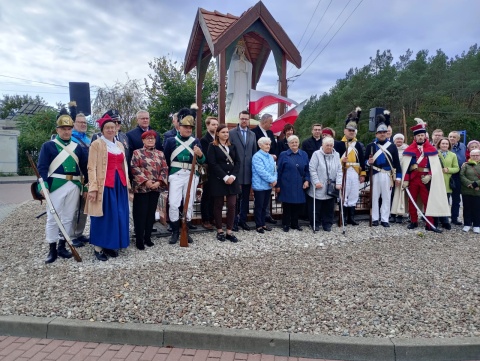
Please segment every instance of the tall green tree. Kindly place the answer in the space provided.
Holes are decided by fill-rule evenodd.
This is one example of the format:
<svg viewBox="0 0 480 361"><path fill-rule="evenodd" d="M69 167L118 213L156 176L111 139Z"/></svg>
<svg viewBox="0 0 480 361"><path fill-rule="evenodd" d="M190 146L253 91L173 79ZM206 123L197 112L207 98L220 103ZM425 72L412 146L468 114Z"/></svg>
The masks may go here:
<svg viewBox="0 0 480 361"><path fill-rule="evenodd" d="M147 100L144 89L140 80L133 79L129 79L124 83L118 81L112 86L107 86L98 88L97 93L92 105L92 115L94 119L100 118L102 114L111 109L117 109L122 118L122 128L124 131L128 131L136 126L136 113L140 110L147 110Z"/></svg>
<svg viewBox="0 0 480 361"><path fill-rule="evenodd" d="M27 95L17 95L19 94L11 95L5 94L1 100L0 98L0 119L4 119L12 112L14 113L21 109L22 106L29 103L33 103L37 104L48 105L46 101L38 95L34 97Z"/></svg>
<svg viewBox="0 0 480 361"><path fill-rule="evenodd" d="M48 109L32 115L24 115L20 116L17 122L17 126L20 132L18 139L19 157L19 164L18 166L20 175L32 175L33 171L31 170L30 165L26 156L25 151L31 152L33 160L37 161L40 149L43 143L47 141L51 138L51 135L56 133L56 121L57 111L53 109Z"/></svg>
<svg viewBox="0 0 480 361"><path fill-rule="evenodd" d="M164 132L171 128L171 116L181 108L188 107L195 102L196 94L196 69L184 75L184 65L170 59L165 56L163 56L148 63L152 71L145 80L145 86L149 104L148 109L150 113L152 126L161 132ZM205 117L209 115L216 115L218 112L217 100L218 90L218 77L215 65L212 61L209 66L205 79L202 85L202 110Z"/></svg>

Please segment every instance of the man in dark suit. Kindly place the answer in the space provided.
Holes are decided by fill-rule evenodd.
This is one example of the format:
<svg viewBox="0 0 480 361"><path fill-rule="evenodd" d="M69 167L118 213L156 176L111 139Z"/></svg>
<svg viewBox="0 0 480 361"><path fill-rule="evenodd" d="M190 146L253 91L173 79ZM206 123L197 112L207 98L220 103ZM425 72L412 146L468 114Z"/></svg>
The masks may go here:
<svg viewBox="0 0 480 361"><path fill-rule="evenodd" d="M201 207L202 225L205 229L209 230L213 230L214 228L211 221L213 220L213 200L211 196L210 187L208 180L203 183L203 191L201 201ZM200 139L202 150L204 154L208 154L208 150L210 145L214 139L216 130L218 126L218 121L216 117L207 117L205 122L207 130L205 136Z"/></svg>
<svg viewBox="0 0 480 361"><path fill-rule="evenodd" d="M240 170L237 180L241 187L241 192L239 200L237 203L237 216L235 221L234 230L239 226L246 230L251 230L250 226L246 223L249 210L249 200L252 178L252 158L257 149L256 135L249 129L250 115L248 111L242 111L239 115L239 122L238 126L230 130L230 134L229 138L231 143L234 144L239 154L240 162Z"/></svg>
<svg viewBox="0 0 480 361"><path fill-rule="evenodd" d="M261 116L260 124L256 127L252 129L256 136L257 141L263 137L268 137L271 141L271 146L269 152L276 162L277 158L277 147L276 140L273 133L270 129L273 122L273 118L271 114L266 113ZM269 223L275 224L278 222L272 218L270 211L270 202L267 208L265 221Z"/></svg>

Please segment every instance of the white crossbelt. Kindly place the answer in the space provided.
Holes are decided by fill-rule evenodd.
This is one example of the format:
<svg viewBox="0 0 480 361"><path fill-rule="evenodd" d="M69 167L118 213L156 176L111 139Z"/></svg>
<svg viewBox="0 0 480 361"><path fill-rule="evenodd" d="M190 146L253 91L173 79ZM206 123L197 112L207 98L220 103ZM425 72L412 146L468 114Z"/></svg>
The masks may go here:
<svg viewBox="0 0 480 361"><path fill-rule="evenodd" d="M187 163L174 161L170 163L171 167L175 167L178 168L191 170L192 166L191 163ZM198 170L198 166L196 164L195 169Z"/></svg>
<svg viewBox="0 0 480 361"><path fill-rule="evenodd" d="M195 140L195 138L191 137L185 142L179 139L178 135L175 139L175 140L179 142L179 146L173 151L170 157L171 162L172 161L185 149L189 151L192 156L194 156L194 154L193 150L190 146Z"/></svg>
<svg viewBox="0 0 480 361"><path fill-rule="evenodd" d="M77 156L74 152L78 144L72 141L70 143L68 146L65 146L56 139L52 141L54 142L62 148L62 150L55 158L52 162L49 167L48 173L48 177L50 177L58 167L60 167L66 159L70 156L74 159L78 167L79 163L79 160Z"/></svg>
<svg viewBox="0 0 480 361"><path fill-rule="evenodd" d="M53 178L64 179L71 181L74 180L81 181L82 176L69 175L54 173L52 173L49 177Z"/></svg>

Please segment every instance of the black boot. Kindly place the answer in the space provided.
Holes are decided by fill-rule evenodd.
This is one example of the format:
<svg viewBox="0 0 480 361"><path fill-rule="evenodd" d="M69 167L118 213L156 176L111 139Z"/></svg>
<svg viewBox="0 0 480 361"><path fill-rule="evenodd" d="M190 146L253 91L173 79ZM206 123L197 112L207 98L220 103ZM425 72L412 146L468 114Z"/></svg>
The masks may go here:
<svg viewBox="0 0 480 361"><path fill-rule="evenodd" d="M46 260L45 258L45 263L53 263L57 258L57 244L55 243L50 243L49 245L50 249L49 254L48 253Z"/></svg>
<svg viewBox="0 0 480 361"><path fill-rule="evenodd" d="M359 223L355 221L354 214L355 216L355 206L350 206L352 207L348 207L348 221L347 223L352 225L355 226L359 225Z"/></svg>
<svg viewBox="0 0 480 361"><path fill-rule="evenodd" d="M144 240L142 238L138 237L136 240L136 248L140 250L145 250Z"/></svg>
<svg viewBox="0 0 480 361"><path fill-rule="evenodd" d="M72 253L68 250L66 248L66 241L64 240L59 240L58 247L58 256L59 256L65 259L68 259L72 257Z"/></svg>
<svg viewBox="0 0 480 361"><path fill-rule="evenodd" d="M178 220L174 222L170 222L170 223L172 230L172 234L170 239L169 244L174 244L178 242L179 234L179 227L180 221Z"/></svg>

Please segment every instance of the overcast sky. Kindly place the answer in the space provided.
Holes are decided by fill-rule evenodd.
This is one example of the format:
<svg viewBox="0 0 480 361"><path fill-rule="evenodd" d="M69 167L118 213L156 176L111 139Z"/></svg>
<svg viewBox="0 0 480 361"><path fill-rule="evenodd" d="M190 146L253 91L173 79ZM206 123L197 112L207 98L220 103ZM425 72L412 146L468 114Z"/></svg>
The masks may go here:
<svg viewBox="0 0 480 361"><path fill-rule="evenodd" d="M39 94L53 106L57 101L69 102L68 81L89 82L92 88L92 100L95 95L94 86L113 85L117 79L123 83L128 76L132 79L144 79L151 71L147 63L157 57L167 55L173 60L183 62L195 17L199 7L239 16L250 7L256 4L256 0L137 0L133 1L119 0L24 0L20 1L1 1L0 6L0 94ZM349 69L366 65L378 50L390 49L396 60L409 49L416 53L425 48L432 55L441 48L450 58L461 53L480 40L480 0L263 0L265 6L280 24L302 55L302 67L299 71L290 65L287 76L296 80L289 83L289 97L299 102L313 95L328 91ZM256 89L265 91L276 92L277 77L272 54Z"/></svg>

